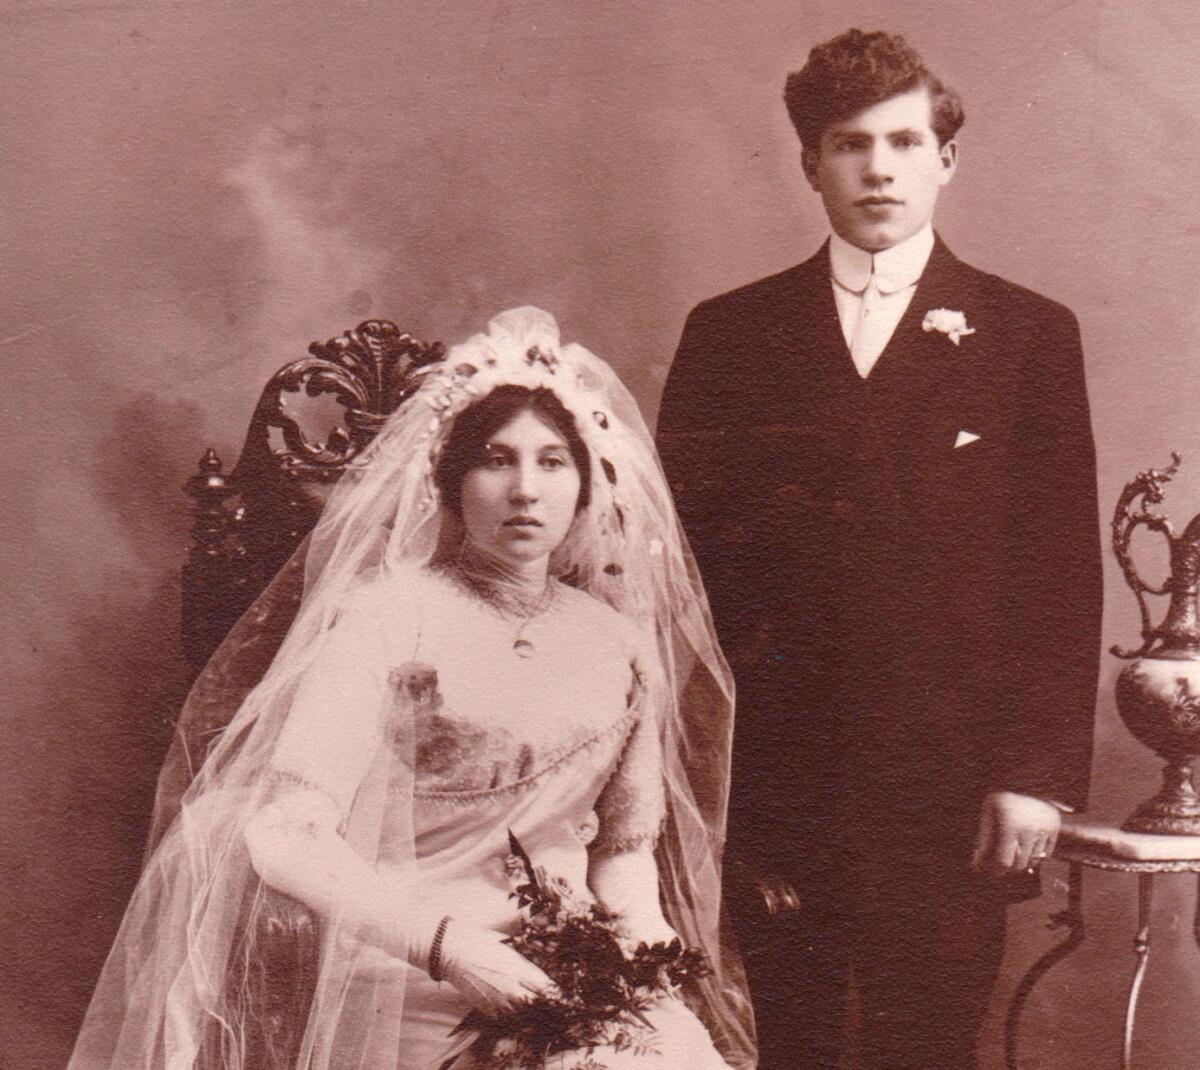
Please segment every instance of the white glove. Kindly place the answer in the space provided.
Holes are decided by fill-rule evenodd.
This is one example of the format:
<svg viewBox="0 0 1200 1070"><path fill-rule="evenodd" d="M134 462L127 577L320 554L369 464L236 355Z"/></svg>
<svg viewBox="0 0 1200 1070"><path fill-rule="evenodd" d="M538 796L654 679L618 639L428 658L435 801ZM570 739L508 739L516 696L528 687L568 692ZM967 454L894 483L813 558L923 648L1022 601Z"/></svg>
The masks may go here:
<svg viewBox="0 0 1200 1070"><path fill-rule="evenodd" d="M428 971L433 941L445 911L444 906L417 902L370 864L337 834L339 815L333 802L317 790L296 790L262 807L247 825L245 836L252 864L263 881L328 918L337 918L350 939L362 939L387 954L365 956L362 967L382 975L401 956L415 967ZM446 926L440 951L441 973L475 1008L491 1013L538 993L553 994L554 985L546 974L518 952L502 943L502 933L450 920Z"/></svg>
<svg viewBox="0 0 1200 1070"><path fill-rule="evenodd" d="M679 937L664 917L660 903L658 872L652 849L648 845L636 850L602 857L593 861L588 883L604 907L618 916L618 923L628 950L632 951L640 944L669 943Z"/></svg>
<svg viewBox="0 0 1200 1070"><path fill-rule="evenodd" d="M538 996L554 998L558 991L547 974L519 952L502 942L503 936L499 932L451 920L446 927L440 951L440 972L473 1007L485 1013L494 1013L510 1009L514 1003Z"/></svg>

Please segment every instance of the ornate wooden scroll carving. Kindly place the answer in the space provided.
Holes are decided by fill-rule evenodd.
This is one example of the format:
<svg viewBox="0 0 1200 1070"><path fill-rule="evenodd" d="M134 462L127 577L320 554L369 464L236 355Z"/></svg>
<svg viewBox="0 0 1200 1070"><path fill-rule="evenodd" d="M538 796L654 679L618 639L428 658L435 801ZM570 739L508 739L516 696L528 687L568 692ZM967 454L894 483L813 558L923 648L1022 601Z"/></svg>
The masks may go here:
<svg viewBox="0 0 1200 1070"><path fill-rule="evenodd" d="M272 376L261 393L237 465L227 476L214 450L207 450L184 488L193 501L193 541L183 573L182 632L185 653L194 666L201 667L233 624L298 547L313 526L330 487L341 475L346 465L368 445L388 418L415 387L411 372L444 356L442 344L422 342L386 320L368 320L336 337L309 345L308 356L285 365ZM322 438L315 437L304 410L308 399L332 400L342 411L336 423Z"/></svg>

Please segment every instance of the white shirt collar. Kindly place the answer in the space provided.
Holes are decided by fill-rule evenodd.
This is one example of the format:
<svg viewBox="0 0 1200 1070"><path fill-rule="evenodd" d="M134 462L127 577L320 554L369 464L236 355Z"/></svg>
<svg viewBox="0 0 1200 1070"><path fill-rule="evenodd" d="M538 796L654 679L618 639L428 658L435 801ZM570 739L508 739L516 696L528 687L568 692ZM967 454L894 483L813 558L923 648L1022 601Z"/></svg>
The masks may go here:
<svg viewBox="0 0 1200 1070"><path fill-rule="evenodd" d="M834 232L830 237L830 250L831 272L835 282L850 292L860 293L865 289L873 272L880 292L886 294L896 292L916 283L924 271L934 245L934 235L931 223L927 223L923 228L901 243L875 254L850 244Z"/></svg>

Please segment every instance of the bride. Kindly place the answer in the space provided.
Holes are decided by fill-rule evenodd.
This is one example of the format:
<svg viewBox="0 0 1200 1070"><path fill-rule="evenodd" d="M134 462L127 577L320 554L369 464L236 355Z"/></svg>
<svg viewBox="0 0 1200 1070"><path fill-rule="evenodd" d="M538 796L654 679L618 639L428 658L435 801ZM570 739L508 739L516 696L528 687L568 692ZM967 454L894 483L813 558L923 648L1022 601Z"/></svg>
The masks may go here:
<svg viewBox="0 0 1200 1070"><path fill-rule="evenodd" d="M608 1046L551 1057L547 1069L706 1070L753 1066L752 1024L744 980L717 930L732 715L732 682L714 639L705 599L638 408L606 364L578 345L561 345L553 318L525 307L507 312L421 373L421 385L337 486L306 548L304 600L283 645L248 695L221 683L245 675L275 591L248 612L203 673L182 715L181 734L232 691L236 705L147 864L88 1012L69 1070L427 1070L445 1058L453 1028L473 1009L489 1013L554 990L548 975L502 940L520 925L510 830L536 866L616 914L629 945L675 938L706 953L712 974L656 1001L645 1017L655 1029L644 1049Z"/></svg>

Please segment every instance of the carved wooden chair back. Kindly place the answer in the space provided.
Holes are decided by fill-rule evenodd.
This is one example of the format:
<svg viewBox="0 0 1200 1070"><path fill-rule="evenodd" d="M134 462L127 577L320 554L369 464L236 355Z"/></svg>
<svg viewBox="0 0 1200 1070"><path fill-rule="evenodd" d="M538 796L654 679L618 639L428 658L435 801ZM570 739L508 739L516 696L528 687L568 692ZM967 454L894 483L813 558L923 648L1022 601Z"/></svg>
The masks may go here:
<svg viewBox="0 0 1200 1070"><path fill-rule="evenodd" d="M208 448L184 488L193 501L192 542L182 578L182 644L188 660L199 669L249 605L285 564L314 525L328 492L348 463L368 445L388 417L416 387L410 372L445 355L444 345L420 341L386 320L368 320L328 341L311 343L308 356L281 367L268 381L258 400L237 465L227 476L215 450Z"/></svg>

